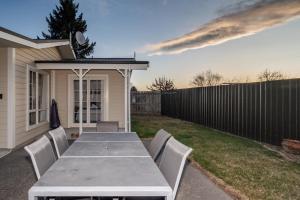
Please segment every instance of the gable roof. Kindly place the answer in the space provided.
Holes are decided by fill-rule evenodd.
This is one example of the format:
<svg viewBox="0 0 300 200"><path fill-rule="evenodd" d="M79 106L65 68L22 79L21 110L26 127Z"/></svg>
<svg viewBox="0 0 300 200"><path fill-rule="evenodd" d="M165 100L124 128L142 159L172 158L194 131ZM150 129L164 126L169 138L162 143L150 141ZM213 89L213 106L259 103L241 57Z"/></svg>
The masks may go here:
<svg viewBox="0 0 300 200"><path fill-rule="evenodd" d="M28 37L12 31L4 28L0 26L0 47L24 48L28 47L38 49L42 49L46 48L57 47L63 59L75 59L76 57L71 44L69 40L59 40L39 39L32 39Z"/></svg>

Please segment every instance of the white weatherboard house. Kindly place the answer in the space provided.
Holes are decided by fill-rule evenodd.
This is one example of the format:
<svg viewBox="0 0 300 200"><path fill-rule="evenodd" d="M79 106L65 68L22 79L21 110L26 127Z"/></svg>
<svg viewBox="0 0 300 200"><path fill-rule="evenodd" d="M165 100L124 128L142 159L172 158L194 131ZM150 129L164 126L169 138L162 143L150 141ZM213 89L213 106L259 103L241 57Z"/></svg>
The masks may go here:
<svg viewBox="0 0 300 200"><path fill-rule="evenodd" d="M69 40L46 40L32 39L0 27L0 148L12 149L25 143L30 141L49 130L49 112L51 99L55 99L58 103L58 107L61 123L64 128L69 128L78 127L81 133L83 127L95 127L95 123L99 121L118 121L120 128L126 131L130 131L130 78L133 70L146 70L149 65L149 61L136 61L135 58L102 58L76 59Z"/></svg>

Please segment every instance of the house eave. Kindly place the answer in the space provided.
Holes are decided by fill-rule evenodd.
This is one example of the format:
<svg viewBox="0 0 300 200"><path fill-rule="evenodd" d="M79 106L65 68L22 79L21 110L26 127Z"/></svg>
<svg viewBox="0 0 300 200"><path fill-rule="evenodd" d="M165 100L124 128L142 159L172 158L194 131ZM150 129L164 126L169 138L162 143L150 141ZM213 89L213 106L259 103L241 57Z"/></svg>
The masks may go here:
<svg viewBox="0 0 300 200"><path fill-rule="evenodd" d="M50 70L56 70L71 69L69 70L76 69L100 69L100 70L111 69L118 70L116 69L123 70L121 69L138 70L146 70L149 68L149 64L148 62L142 63L50 63L40 62L36 62L36 65L37 69Z"/></svg>
<svg viewBox="0 0 300 200"><path fill-rule="evenodd" d="M57 47L58 49L61 53L64 59L75 59L76 57L72 48L72 46L69 41L70 40L50 40L36 39L32 39L4 28L0 27L0 47L22 48L27 48L42 49L46 48Z"/></svg>

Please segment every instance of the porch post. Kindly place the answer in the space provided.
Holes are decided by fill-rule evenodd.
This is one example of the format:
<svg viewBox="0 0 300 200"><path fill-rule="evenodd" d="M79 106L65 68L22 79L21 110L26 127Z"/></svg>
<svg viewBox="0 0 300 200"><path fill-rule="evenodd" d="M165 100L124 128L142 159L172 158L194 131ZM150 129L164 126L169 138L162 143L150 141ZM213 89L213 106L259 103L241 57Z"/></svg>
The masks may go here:
<svg viewBox="0 0 300 200"><path fill-rule="evenodd" d="M125 127L125 132L128 132L128 70L126 69L123 71L125 72L124 75L124 82L125 80L124 87L124 101L125 117L124 115L125 119L124 117Z"/></svg>
<svg viewBox="0 0 300 200"><path fill-rule="evenodd" d="M83 131L83 125L82 123L83 119L82 121L83 112L82 114L83 110L83 84L82 86L83 82L82 80L83 78L83 73L81 67L79 70L79 134L81 135Z"/></svg>
<svg viewBox="0 0 300 200"><path fill-rule="evenodd" d="M128 108L128 127L130 133L131 131L131 88L132 86L130 81L131 79L132 70L129 70L128 78L129 76L128 83L128 106L127 104Z"/></svg>
<svg viewBox="0 0 300 200"><path fill-rule="evenodd" d="M54 99L55 99L55 70L51 70L51 100Z"/></svg>
<svg viewBox="0 0 300 200"><path fill-rule="evenodd" d="M15 90L16 92L15 83L15 72L16 68L15 61L15 57L16 51L15 53L15 48L7 48L6 54L7 56L7 65L5 66L7 71L7 89L6 87L7 95L7 143L6 147L12 150L15 146L16 134L16 123L15 119L16 109L15 102L16 97Z"/></svg>

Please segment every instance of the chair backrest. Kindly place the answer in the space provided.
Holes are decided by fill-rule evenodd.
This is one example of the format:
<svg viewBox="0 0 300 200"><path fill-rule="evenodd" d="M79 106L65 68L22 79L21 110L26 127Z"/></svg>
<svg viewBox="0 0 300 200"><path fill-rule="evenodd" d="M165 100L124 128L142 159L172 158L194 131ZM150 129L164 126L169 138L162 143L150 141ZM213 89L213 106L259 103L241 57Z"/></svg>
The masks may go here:
<svg viewBox="0 0 300 200"><path fill-rule="evenodd" d="M34 168L37 178L40 179L40 178L46 171L56 160L56 158L49 139L45 136L42 136L40 139L29 145L25 147L26 152L27 151L31 158Z"/></svg>
<svg viewBox="0 0 300 200"><path fill-rule="evenodd" d="M60 158L63 153L68 149L69 145L65 131L62 126L59 127L53 130L49 131L49 133L53 139L55 148L57 153L58 158Z"/></svg>
<svg viewBox="0 0 300 200"><path fill-rule="evenodd" d="M162 129L160 129L156 134L154 138L152 140L149 146L148 145L148 150L150 154L154 160L155 161L156 161L159 155L162 151L163 148L168 140L171 136L172 135Z"/></svg>
<svg viewBox="0 0 300 200"><path fill-rule="evenodd" d="M118 132L119 130L119 122L117 121L99 121L98 123L97 121L96 128L97 132Z"/></svg>
<svg viewBox="0 0 300 200"><path fill-rule="evenodd" d="M187 158L192 151L192 149L177 141L175 138L171 137L168 141L162 155L161 160L159 164L159 168L164 176L171 187L173 191L173 199L175 199L177 191L182 174L185 164Z"/></svg>

